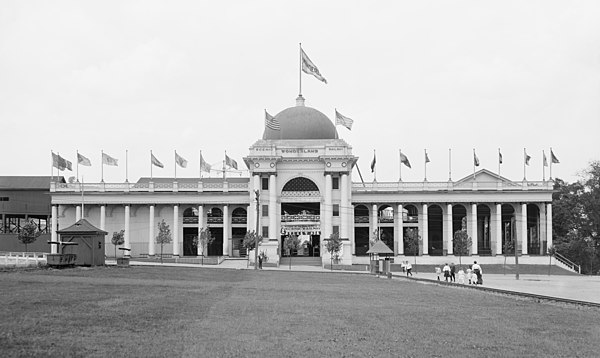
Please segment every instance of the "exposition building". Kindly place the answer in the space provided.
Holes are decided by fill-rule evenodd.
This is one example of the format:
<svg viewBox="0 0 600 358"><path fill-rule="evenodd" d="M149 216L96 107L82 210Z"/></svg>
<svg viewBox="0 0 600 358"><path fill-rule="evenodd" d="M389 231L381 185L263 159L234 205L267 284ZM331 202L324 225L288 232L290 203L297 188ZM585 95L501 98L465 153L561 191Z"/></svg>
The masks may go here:
<svg viewBox="0 0 600 358"><path fill-rule="evenodd" d="M163 219L172 229L172 243L164 246L164 252L176 257L215 256L226 259L247 256L242 240L247 231L257 229L265 237L258 250L267 254L269 263L279 264L287 252L281 249L283 240L288 235L298 235L303 245L291 255L310 257L317 262L329 262L329 255L324 248L324 241L337 231L343 241L341 260L344 265L368 263L368 251L371 239L378 237L391 249L397 262L410 259L405 238L409 231L417 230L422 242L419 248L420 262L455 262L452 237L455 230L466 229L473 242L468 254L483 262L491 262L502 257L505 241L515 238L525 263L545 254L552 241L552 181L512 181L485 169L457 181L433 182L362 182L351 177L358 158L352 154L352 147L339 137L335 126L329 118L318 110L305 106L304 99L299 96L294 107L285 109L275 116L280 126L280 130L265 128L262 138L252 144L244 161L250 173L249 178L198 178L192 179L142 178L136 183L51 183L51 227L52 241L57 241L56 229L68 227L82 217L109 233L125 229L125 246L132 257L155 256L161 248L156 244L157 224ZM194 244L194 237L204 227L209 227L215 239L205 251ZM107 236L106 254L112 257L114 251Z"/></svg>

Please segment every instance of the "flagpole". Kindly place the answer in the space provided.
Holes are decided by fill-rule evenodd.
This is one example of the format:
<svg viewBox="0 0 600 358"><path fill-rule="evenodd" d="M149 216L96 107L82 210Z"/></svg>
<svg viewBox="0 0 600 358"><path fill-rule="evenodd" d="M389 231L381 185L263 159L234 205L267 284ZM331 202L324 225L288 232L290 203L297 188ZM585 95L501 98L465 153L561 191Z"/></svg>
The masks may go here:
<svg viewBox="0 0 600 358"><path fill-rule="evenodd" d="M174 178L176 182L177 180L177 174L176 176L177 168L176 170L177 166L177 159L176 161L177 154L175 149L174 151L175 155L175 159L174 168L175 168L174 173L175 173Z"/></svg>
<svg viewBox="0 0 600 358"><path fill-rule="evenodd" d="M474 181L476 178L476 174L475 176L476 170L476 166L475 159L476 155L474 147L473 150L473 177Z"/></svg>
<svg viewBox="0 0 600 358"><path fill-rule="evenodd" d="M76 173L77 181L79 181L78 171L79 165L79 157L78 150L76 150L77 156L77 160Z"/></svg>
<svg viewBox="0 0 600 358"><path fill-rule="evenodd" d="M401 171L402 173L402 157L401 150L399 147L399 182L403 181L402 180Z"/></svg>
<svg viewBox="0 0 600 358"><path fill-rule="evenodd" d="M550 158L549 169L549 180L552 180L552 168L553 158L553 154L552 147L550 147L551 159Z"/></svg>
<svg viewBox="0 0 600 358"><path fill-rule="evenodd" d="M545 166L547 163L547 159L545 155L545 151L543 150L542 149L543 157L542 155L543 161L542 159L543 176L543 180L545 183Z"/></svg>
<svg viewBox="0 0 600 358"><path fill-rule="evenodd" d="M451 148L449 148L449 181L452 181L451 176Z"/></svg>
<svg viewBox="0 0 600 358"><path fill-rule="evenodd" d="M125 166L126 170L126 178L125 182L128 183L128 151L126 148L126 168Z"/></svg>
<svg viewBox="0 0 600 358"><path fill-rule="evenodd" d="M199 179L202 179L202 152L200 149L199 154L200 154L199 161Z"/></svg>
<svg viewBox="0 0 600 358"><path fill-rule="evenodd" d="M502 164L500 160L501 152L499 147L498 149L498 155L499 153L498 160L498 174L500 177L501 169L501 164Z"/></svg>
<svg viewBox="0 0 600 358"><path fill-rule="evenodd" d="M526 181L526 158L527 154L526 153L526 148L524 148L523 166L524 172L524 176L523 180Z"/></svg>
<svg viewBox="0 0 600 358"><path fill-rule="evenodd" d="M373 168L374 180L372 181L376 182L377 181L376 178L376 152L374 148L374 158L375 162Z"/></svg>
<svg viewBox="0 0 600 358"><path fill-rule="evenodd" d="M153 170L152 165L153 167L152 160L152 150L150 150L151 156L150 168L151 176L150 180L152 183L153 179Z"/></svg>
<svg viewBox="0 0 600 358"><path fill-rule="evenodd" d="M223 178L225 181L226 176L225 169L226 169L225 164L226 166L226 161L224 158L223 163L223 168L222 166L223 172ZM226 149L225 151L225 158L227 158Z"/></svg>
<svg viewBox="0 0 600 358"><path fill-rule="evenodd" d="M53 171L54 161L52 148L51 151L51 182L54 182Z"/></svg>
<svg viewBox="0 0 600 358"><path fill-rule="evenodd" d="M104 157L103 150L101 150L101 179L102 184L104 182L103 177L103 171L104 161Z"/></svg>
<svg viewBox="0 0 600 358"><path fill-rule="evenodd" d="M302 52L301 43L299 43L299 96L302 96L301 82L302 74Z"/></svg>
<svg viewBox="0 0 600 358"><path fill-rule="evenodd" d="M426 149L424 149L425 157L424 174L424 179L425 183L427 180L427 175L426 177L427 170L426 172L427 164L427 154Z"/></svg>
<svg viewBox="0 0 600 358"><path fill-rule="evenodd" d="M81 188L81 219L84 219L84 183L83 177L82 175Z"/></svg>

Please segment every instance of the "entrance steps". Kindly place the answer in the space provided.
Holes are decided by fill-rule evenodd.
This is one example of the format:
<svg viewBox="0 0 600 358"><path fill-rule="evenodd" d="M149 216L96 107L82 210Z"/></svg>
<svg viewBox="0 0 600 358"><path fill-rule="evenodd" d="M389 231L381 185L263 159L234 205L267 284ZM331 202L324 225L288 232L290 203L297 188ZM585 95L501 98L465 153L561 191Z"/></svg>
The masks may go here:
<svg viewBox="0 0 600 358"><path fill-rule="evenodd" d="M313 266L322 267L322 261L321 257L296 256L291 258L291 266ZM290 257L280 257L280 266L290 265Z"/></svg>

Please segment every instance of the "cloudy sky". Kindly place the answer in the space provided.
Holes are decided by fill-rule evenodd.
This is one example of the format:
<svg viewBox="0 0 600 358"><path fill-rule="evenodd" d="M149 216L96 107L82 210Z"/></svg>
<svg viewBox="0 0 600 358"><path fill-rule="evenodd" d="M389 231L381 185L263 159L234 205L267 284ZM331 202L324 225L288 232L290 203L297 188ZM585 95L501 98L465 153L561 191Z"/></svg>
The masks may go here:
<svg viewBox="0 0 600 358"><path fill-rule="evenodd" d="M352 132L338 126L339 136L351 144L366 181L373 179L368 166L377 150L377 181L398 180L398 149L409 157L413 169L402 168L403 181L423 181L424 148L429 152L428 181L448 181L448 149L452 147L452 180L472 173L474 147L483 167L498 172L498 147L505 158L500 173L512 180L523 180L523 149L532 157L527 173L528 180L542 180L542 150L553 149L561 164L553 165L553 176L572 182L591 160L600 160L600 1L280 1L10 1L0 1L0 175L51 175L51 149L75 163L77 150L92 160L92 167L78 167L86 183L101 180L100 150L120 160L118 167L104 167L105 182L125 181L125 154L128 149L128 180L150 175L150 149L165 165L165 169L153 168L154 177L173 177L175 149L190 162L188 169L177 169L178 177L197 177L200 149L209 163L219 165L226 153L241 164L251 145L263 135L264 108L274 115L294 104L298 91L299 42L328 81L328 85L303 74L302 91L308 105L334 118L334 109L355 120Z"/></svg>

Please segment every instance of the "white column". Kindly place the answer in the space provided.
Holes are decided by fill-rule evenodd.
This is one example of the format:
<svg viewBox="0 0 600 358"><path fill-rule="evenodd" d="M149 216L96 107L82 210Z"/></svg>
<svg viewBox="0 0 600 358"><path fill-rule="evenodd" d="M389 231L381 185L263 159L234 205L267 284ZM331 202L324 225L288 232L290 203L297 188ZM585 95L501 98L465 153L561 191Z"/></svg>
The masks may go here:
<svg viewBox="0 0 600 358"><path fill-rule="evenodd" d="M199 239L201 230L204 226L204 214L203 205L199 205L198 208L198 232L197 234ZM197 250L197 255L201 257L204 253L204 249L201 243L199 241L198 243Z"/></svg>
<svg viewBox="0 0 600 358"><path fill-rule="evenodd" d="M373 203L372 208L371 228L369 235L369 239L371 242L371 239L375 233L375 230L379 229L378 228L378 205Z"/></svg>
<svg viewBox="0 0 600 358"><path fill-rule="evenodd" d="M340 235L342 239L349 239L348 216L349 205L348 202L348 177L347 173L341 174L341 197L339 210L340 212L340 225L341 223L340 231Z"/></svg>
<svg viewBox="0 0 600 358"><path fill-rule="evenodd" d="M527 256L528 252L528 247L527 226L527 204L522 202L521 207L521 230L522 254Z"/></svg>
<svg viewBox="0 0 600 358"><path fill-rule="evenodd" d="M547 244L547 248L550 248L553 244L553 240L552 213L552 203L547 203L546 206L546 232Z"/></svg>
<svg viewBox="0 0 600 358"><path fill-rule="evenodd" d="M148 255L150 256L154 256L155 254L155 219L154 221L155 215L155 205L150 205L149 208L149 224L148 245Z"/></svg>
<svg viewBox="0 0 600 358"><path fill-rule="evenodd" d="M452 204L448 203L447 205L446 216L446 220L447 244L447 254L449 255L453 255L453 234L454 236L453 229L453 208Z"/></svg>
<svg viewBox="0 0 600 358"><path fill-rule="evenodd" d="M350 221L352 224L352 226L350 226L351 230L350 235L351 233L351 251L352 255L355 255L356 254L355 249L355 241L354 222L354 212L355 206L351 204L350 207Z"/></svg>
<svg viewBox="0 0 600 358"><path fill-rule="evenodd" d="M124 228L125 232L124 233L124 243L123 247L126 248L131 249L130 240L130 205L125 205L125 218L124 216L125 223ZM130 256L131 252L126 250L125 252L124 250L124 256Z"/></svg>
<svg viewBox="0 0 600 358"><path fill-rule="evenodd" d="M269 240L277 240L277 222L276 217L277 209L276 204L277 206L277 198L276 177L274 173L269 176L269 205L268 209L269 219Z"/></svg>
<svg viewBox="0 0 600 358"><path fill-rule="evenodd" d="M106 205L101 205L100 208L100 229L106 231Z"/></svg>
<svg viewBox="0 0 600 358"><path fill-rule="evenodd" d="M230 240L231 232L230 217L229 212L228 205L224 205L223 208L223 255L228 256L232 256L232 246Z"/></svg>
<svg viewBox="0 0 600 358"><path fill-rule="evenodd" d="M340 211L344 210L346 212L346 216L348 239L352 239L353 242L354 234L354 211L352 203L352 181L351 174L347 174L347 192L346 203L343 208L340 206Z"/></svg>
<svg viewBox="0 0 600 358"><path fill-rule="evenodd" d="M51 241L53 242L57 242L58 240L57 228L58 226L58 206L56 205L52 205L51 212ZM52 245L51 246L51 253L58 253L58 245L54 244Z"/></svg>
<svg viewBox="0 0 600 358"><path fill-rule="evenodd" d="M422 204L422 216L423 220L422 229L423 255L428 255L428 205L426 204Z"/></svg>
<svg viewBox="0 0 600 358"><path fill-rule="evenodd" d="M255 223L254 216L255 212L252 212L252 207L253 206L249 205L247 207L247 219L246 217L247 223L246 230L249 231L250 231L254 230L254 225L255 227L254 221Z"/></svg>
<svg viewBox="0 0 600 358"><path fill-rule="evenodd" d="M324 201L322 214L323 216L323 225L321 238L325 239L329 238L332 233L332 177L329 173L325 175L325 182ZM340 204L340 206L340 212L342 209Z"/></svg>
<svg viewBox="0 0 600 358"><path fill-rule="evenodd" d="M404 253L403 227L403 205L398 203L396 213L394 220L396 230L395 237L396 255L403 255Z"/></svg>
<svg viewBox="0 0 600 358"><path fill-rule="evenodd" d="M502 227L501 204L497 202L496 207L495 217L496 225L495 229L496 251L496 255L498 255L502 254L503 249L502 240Z"/></svg>
<svg viewBox="0 0 600 358"><path fill-rule="evenodd" d="M81 220L82 216L81 215L81 207L80 205L76 205L75 221L77 222L77 221Z"/></svg>
<svg viewBox="0 0 600 358"><path fill-rule="evenodd" d="M173 230L172 234L173 242L173 256L180 256L179 241L179 207L176 203L173 208Z"/></svg>
<svg viewBox="0 0 600 358"><path fill-rule="evenodd" d="M473 255L477 255L478 253L478 245L477 224L477 204L472 202L471 207L471 228L472 247L471 254Z"/></svg>

